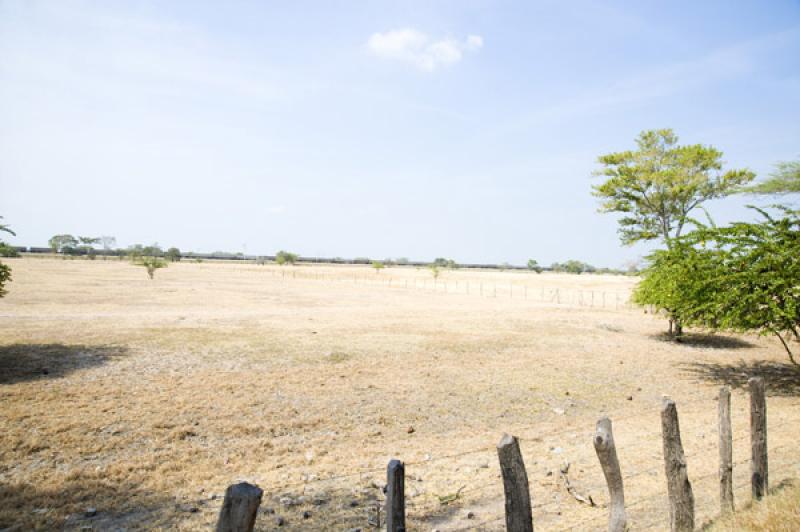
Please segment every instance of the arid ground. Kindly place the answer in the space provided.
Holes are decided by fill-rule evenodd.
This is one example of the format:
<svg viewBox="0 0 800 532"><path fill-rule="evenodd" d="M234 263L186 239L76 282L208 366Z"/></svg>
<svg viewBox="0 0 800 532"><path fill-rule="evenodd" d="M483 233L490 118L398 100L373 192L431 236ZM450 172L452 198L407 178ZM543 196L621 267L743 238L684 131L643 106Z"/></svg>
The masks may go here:
<svg viewBox="0 0 800 532"><path fill-rule="evenodd" d="M664 394L677 401L689 472L697 503L698 525L716 515L718 507L717 392L722 384L732 384L736 502L748 502L748 399L743 387L749 374L768 378L770 481L773 486L800 474L795 435L800 427L800 380L776 339L726 335L690 335L682 344L664 340L665 320L624 305L634 277L445 270L435 285L428 269L342 266L286 266L222 263L177 263L157 272L152 282L142 268L123 261L30 258L10 259L14 280L0 306L0 529L207 529L215 522L226 486L243 479L265 490L257 528L300 530L371 530L389 458L405 460L409 527L413 530L502 530L503 498L495 447L504 431L519 436L530 481L537 530L604 529L607 494L591 440L597 418L611 416L625 483L630 521L634 529L664 528L668 519L660 433L660 403ZM570 485L599 506L584 505L567 492L561 471L567 461Z"/></svg>

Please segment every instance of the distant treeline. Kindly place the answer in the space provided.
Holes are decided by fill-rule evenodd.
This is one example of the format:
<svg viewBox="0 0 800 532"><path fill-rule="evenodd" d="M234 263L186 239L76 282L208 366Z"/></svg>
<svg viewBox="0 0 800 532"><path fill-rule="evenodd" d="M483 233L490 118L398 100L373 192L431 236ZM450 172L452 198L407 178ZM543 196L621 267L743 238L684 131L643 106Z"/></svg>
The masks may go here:
<svg viewBox="0 0 800 532"><path fill-rule="evenodd" d="M442 265L443 259L437 259L433 261L413 261L403 258L398 259L385 259L379 262L387 266L398 266L421 267L439 266L462 269L478 269L501 270L528 271L534 269L529 266L512 265L507 263L500 264L478 263L457 263L448 260L446 266ZM180 252L180 259L187 260L222 260L260 263L276 261L277 255L247 255L243 253L234 253L218 251L209 253ZM564 263L555 263L549 267L537 265L537 271L544 271L574 273L592 273L625 274L637 273L633 269L628 271L605 268L596 268L588 264L577 261L568 261ZM295 263L318 264L364 265L373 265L376 260L364 257L359 257L351 259L339 257L307 257L297 256ZM130 249L94 249L90 253L97 256L122 257L130 255ZM20 253L43 254L54 254L53 249L48 247L35 247L15 246L15 250ZM79 256L91 254L85 249L70 249L68 253L57 252L56 254Z"/></svg>

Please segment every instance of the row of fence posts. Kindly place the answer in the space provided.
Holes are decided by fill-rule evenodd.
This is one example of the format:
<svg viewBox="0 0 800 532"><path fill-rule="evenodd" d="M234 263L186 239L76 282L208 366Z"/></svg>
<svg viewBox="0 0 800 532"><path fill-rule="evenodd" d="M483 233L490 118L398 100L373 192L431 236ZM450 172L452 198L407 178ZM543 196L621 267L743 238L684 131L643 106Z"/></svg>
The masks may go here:
<svg viewBox="0 0 800 532"><path fill-rule="evenodd" d="M540 301L554 302L558 304L562 303L561 292L559 288L547 289L540 287ZM584 303L584 290L577 290L577 305L595 308L595 290L588 291L589 304ZM491 293L492 298L497 298L497 283L486 283L492 285L490 293L488 287L484 291L484 283L480 281L475 281L478 285L478 294L482 296ZM600 308L606 308L606 291L599 291L601 302ZM619 309L621 304L619 293L614 293L614 308ZM528 285L522 285L523 293L522 299L528 300ZM514 298L514 284L509 282L509 298ZM470 281L463 281L465 288L465 294L470 295ZM431 281L433 291L437 291L437 282L435 278ZM419 288L418 279L413 278L413 288ZM423 290L427 288L427 279L421 279ZM448 283L443 281L444 292L448 293ZM281 270L281 278L285 280L287 272ZM353 275L353 283L357 285L359 277ZM387 284L390 288L393 282L393 278L388 278ZM458 294L459 281L455 279L455 289ZM567 303L573 302L573 298L567 293ZM404 279L404 288L409 288L408 279ZM292 278L296 278L296 273L293 269L290 273ZM320 281L320 273L315 277L310 277ZM368 283L373 282L366 278L361 279ZM623 300L622 305L626 305Z"/></svg>
<svg viewBox="0 0 800 532"><path fill-rule="evenodd" d="M663 452L669 504L670 528L672 532L690 532L694 530L695 517L694 498L681 439L676 403L665 396L661 409ZM534 527L528 478L518 439L505 433L496 447L504 486L506 530L510 532L532 532ZM597 421L593 444L605 478L609 494L609 508L608 531L613 532L625 532L627 525L623 480L613 435L611 419L604 417ZM761 499L768 491L768 463L765 386L763 378L752 378L748 381L750 396L751 461L751 490L753 500ZM217 532L249 532L253 530L263 491L255 485L240 483L229 487L226 491L217 526ZM733 488L733 440L730 411L731 388L725 386L719 392L719 447L720 457L719 472L721 513L726 514L734 511ZM386 532L402 532L406 531L405 516L404 462L394 459L388 463L386 493Z"/></svg>

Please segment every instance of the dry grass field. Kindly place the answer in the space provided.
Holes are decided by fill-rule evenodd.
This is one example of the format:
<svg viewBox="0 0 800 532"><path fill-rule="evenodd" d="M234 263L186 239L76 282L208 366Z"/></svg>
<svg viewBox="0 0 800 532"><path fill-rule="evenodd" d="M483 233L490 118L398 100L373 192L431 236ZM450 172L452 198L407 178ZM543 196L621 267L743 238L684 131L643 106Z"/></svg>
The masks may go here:
<svg viewBox="0 0 800 532"><path fill-rule="evenodd" d="M770 479L773 486L800 473L794 435L800 424L800 380L775 339L697 335L680 344L663 340L664 321L620 304L636 280L626 277L495 272L444 271L435 289L426 269L313 266L280 267L222 263L178 263L157 272L154 280L129 262L24 258L9 260L15 278L0 306L0 529L206 529L215 522L225 487L238 480L254 481L266 491L256 529L293 530L369 530L390 457L405 460L409 525L412 530L502 530L502 486L494 446L504 432L519 435L531 485L537 530L604 529L607 494L591 441L595 421L604 413L612 417L633 529L663 529L668 520L661 454L659 404L665 393L677 401L690 476L694 485L699 524L713 517L718 509L716 395L720 384L733 384L734 461L737 503L748 502L748 402L742 388L749 374L764 374L769 383ZM581 494L590 495L599 507L581 504L566 492L559 468L569 461L569 480Z"/></svg>

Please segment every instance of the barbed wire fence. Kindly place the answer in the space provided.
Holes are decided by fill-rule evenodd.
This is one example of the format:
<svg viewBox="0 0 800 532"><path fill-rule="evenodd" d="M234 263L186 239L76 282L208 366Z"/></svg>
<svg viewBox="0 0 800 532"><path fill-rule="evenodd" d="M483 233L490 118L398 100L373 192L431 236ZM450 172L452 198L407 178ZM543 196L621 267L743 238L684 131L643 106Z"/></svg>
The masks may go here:
<svg viewBox="0 0 800 532"><path fill-rule="evenodd" d="M507 510L504 506L504 471L499 465L496 445L483 446L404 462L402 516L409 524L407 528L449 531L506 529ZM525 492L532 493L531 516L539 529L562 531L572 530L605 529L609 518L608 488L590 444L594 428L570 426L559 430L542 431L542 422L515 429L529 474ZM266 487L270 496L286 507L319 505L313 528L334 530L377 529L387 524L386 517L397 503L386 494L394 492L391 477L384 482L387 467L372 467L353 472L300 480ZM660 455L661 432L636 433L634 443L618 445L623 470L632 471L621 476L627 492L625 508L630 529L643 530L669 527L669 516L666 510L667 495L663 490L669 471ZM711 458L717 449L716 442L703 441L685 454L690 480L695 489L697 514L705 521L715 517L718 504L718 463ZM749 457L732 462L738 500L747 500L742 492L750 483L749 471L743 467L751 461L746 439L754 439L753 433L743 432L730 439L737 452ZM800 470L800 461L792 457L794 444L786 443L770 449L770 465L774 476L796 476ZM681 428L685 435L708 430L708 420L695 420L694 415L708 411L714 399L701 397L680 403L682 415L693 417ZM800 416L790 410L770 418L770 436L780 441L792 441ZM628 423L640 418L654 417L654 412L650 410L613 418L619 436L623 435ZM330 492L336 493L346 504L332 505ZM567 455L576 461L559 467L556 462ZM577 470L579 474L570 481L567 472ZM736 416L745 416L745 409L738 408ZM568 435L573 441L568 445L562 441ZM470 471L469 480L458 472ZM315 489L336 483L336 488ZM554 448L563 451L553 455ZM701 407L694 413L691 407Z"/></svg>

